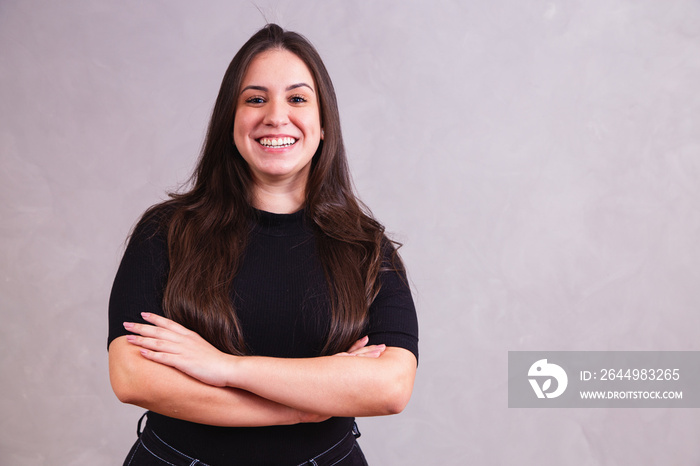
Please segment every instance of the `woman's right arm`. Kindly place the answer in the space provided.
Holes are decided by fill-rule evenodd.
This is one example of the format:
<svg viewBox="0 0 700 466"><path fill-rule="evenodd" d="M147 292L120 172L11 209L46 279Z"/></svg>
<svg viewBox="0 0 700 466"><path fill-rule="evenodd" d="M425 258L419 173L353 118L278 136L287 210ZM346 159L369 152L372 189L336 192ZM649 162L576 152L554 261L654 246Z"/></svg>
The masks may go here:
<svg viewBox="0 0 700 466"><path fill-rule="evenodd" d="M138 347L128 343L125 336L114 339L109 347L109 370L112 387L119 400L125 403L133 404L166 416L209 425L236 427L246 427L295 424L302 422L319 422L328 418L307 413L276 403L239 389L213 387L188 376L176 369L148 360L141 355Z"/></svg>
<svg viewBox="0 0 700 466"><path fill-rule="evenodd" d="M265 399L244 390L212 387L169 367L148 360L141 355L137 346L127 343L123 322L137 318L142 311L162 312L162 293L168 269L167 251L165 234L159 229L158 215L146 215L135 228L123 257L113 285L109 308L110 343L109 348L109 373L113 390L120 401L136 405L166 416L209 425L239 427L281 425L322 421L323 419Z"/></svg>

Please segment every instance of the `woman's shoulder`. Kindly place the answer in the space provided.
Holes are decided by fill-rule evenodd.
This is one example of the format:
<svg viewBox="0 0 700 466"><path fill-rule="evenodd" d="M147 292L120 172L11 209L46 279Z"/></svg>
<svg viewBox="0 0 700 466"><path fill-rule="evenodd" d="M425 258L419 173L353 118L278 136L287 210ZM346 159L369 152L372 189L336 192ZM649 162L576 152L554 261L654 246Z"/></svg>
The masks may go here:
<svg viewBox="0 0 700 466"><path fill-rule="evenodd" d="M150 207L143 213L132 230L130 237L130 242L138 241L139 242L144 242L156 239L164 241L167 236L168 227L171 219L177 207L171 201L165 201Z"/></svg>

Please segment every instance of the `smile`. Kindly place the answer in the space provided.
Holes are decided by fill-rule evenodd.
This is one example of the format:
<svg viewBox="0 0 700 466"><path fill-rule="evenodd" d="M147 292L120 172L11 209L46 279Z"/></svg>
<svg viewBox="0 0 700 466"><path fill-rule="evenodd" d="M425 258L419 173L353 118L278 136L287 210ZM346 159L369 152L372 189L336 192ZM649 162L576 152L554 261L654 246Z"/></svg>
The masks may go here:
<svg viewBox="0 0 700 466"><path fill-rule="evenodd" d="M294 145L297 141L297 139L290 137L282 137L280 138L261 138L257 140L260 145L267 147L275 148L288 147Z"/></svg>

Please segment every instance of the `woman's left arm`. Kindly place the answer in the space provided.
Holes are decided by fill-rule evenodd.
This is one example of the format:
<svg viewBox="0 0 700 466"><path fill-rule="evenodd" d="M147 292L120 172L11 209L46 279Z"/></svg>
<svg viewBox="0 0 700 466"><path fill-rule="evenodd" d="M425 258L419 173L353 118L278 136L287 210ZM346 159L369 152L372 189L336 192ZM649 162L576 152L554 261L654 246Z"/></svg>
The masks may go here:
<svg viewBox="0 0 700 466"><path fill-rule="evenodd" d="M144 319L153 325L125 324L127 329L137 334L128 336L127 341L141 347L141 354L150 360L173 367L209 385L239 388L293 408L322 415L335 416L371 416L395 414L403 410L411 397L417 364L415 356L408 350L396 347L368 347L366 352L300 359L250 356L235 356L219 351L196 333L166 318L153 314L145 314Z"/></svg>
<svg viewBox="0 0 700 466"><path fill-rule="evenodd" d="M416 358L409 350L389 346L378 358L351 358L334 356L303 359L290 359L255 357L243 357L232 361L230 373L232 384L271 400L299 409L305 409L310 412L332 416L370 416L398 414L405 408L411 396L416 370Z"/></svg>

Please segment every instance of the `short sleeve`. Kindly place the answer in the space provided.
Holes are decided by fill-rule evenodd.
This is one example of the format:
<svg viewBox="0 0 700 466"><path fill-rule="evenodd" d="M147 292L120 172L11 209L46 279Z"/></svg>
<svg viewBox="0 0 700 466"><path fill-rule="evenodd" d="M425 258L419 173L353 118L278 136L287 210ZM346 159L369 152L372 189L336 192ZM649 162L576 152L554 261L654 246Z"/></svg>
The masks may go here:
<svg viewBox="0 0 700 466"><path fill-rule="evenodd" d="M118 337L129 334L123 327L123 322L133 322L146 323L141 317L141 312L148 312L163 315L162 300L167 277L168 268L167 249L165 236L160 231L158 222L155 217L148 219L142 219L134 229L117 272L111 292L109 303L109 324L108 345Z"/></svg>
<svg viewBox="0 0 700 466"><path fill-rule="evenodd" d="M369 345L383 344L390 346L403 348L412 352L418 361L418 326L416 310L406 276L403 271L389 270L380 273L379 278L381 285L379 293L370 307L369 312L368 336L370 336Z"/></svg>

